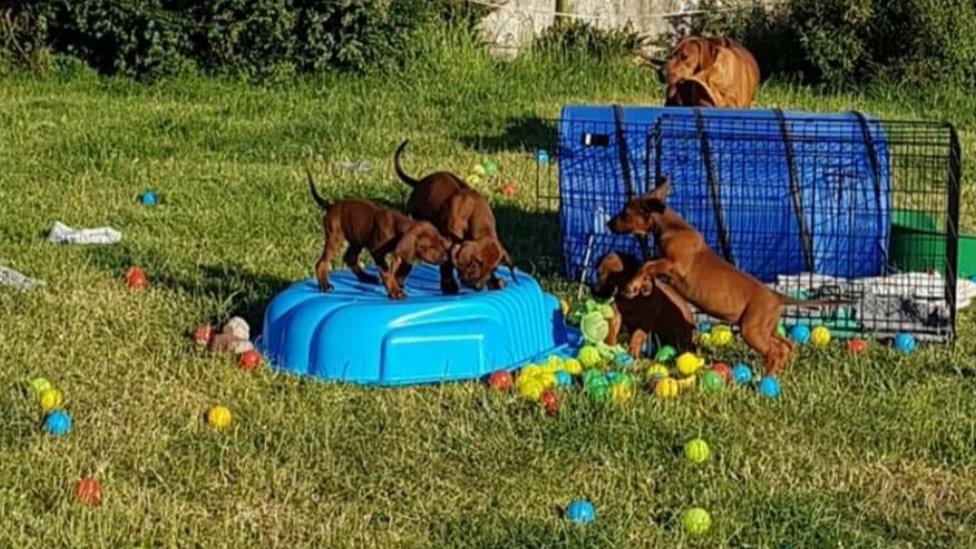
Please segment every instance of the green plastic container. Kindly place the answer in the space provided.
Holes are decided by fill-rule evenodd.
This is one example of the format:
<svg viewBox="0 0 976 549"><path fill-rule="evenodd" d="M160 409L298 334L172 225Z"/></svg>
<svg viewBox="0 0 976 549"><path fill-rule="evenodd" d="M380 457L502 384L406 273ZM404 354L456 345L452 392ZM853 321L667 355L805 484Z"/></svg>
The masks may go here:
<svg viewBox="0 0 976 549"><path fill-rule="evenodd" d="M895 209L893 213L890 252L890 261L902 272L924 272L929 269L944 272L946 240L944 232L939 229L934 217L926 213L913 210ZM959 244L957 268L957 276L966 277L976 276L976 235L964 233L959 236Z"/></svg>

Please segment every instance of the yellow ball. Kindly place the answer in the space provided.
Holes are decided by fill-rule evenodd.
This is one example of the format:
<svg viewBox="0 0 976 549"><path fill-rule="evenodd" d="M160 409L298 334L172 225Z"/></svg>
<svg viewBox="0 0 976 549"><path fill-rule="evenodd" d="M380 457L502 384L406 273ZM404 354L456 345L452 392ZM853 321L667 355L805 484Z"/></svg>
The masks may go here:
<svg viewBox="0 0 976 549"><path fill-rule="evenodd" d="M618 383L611 384L611 401L616 404L620 404L631 400L635 397L635 392L632 384Z"/></svg>
<svg viewBox="0 0 976 549"><path fill-rule="evenodd" d="M40 398L40 405L43 412L47 413L61 406L63 399L62 394L56 388L48 388L41 393Z"/></svg>
<svg viewBox="0 0 976 549"><path fill-rule="evenodd" d="M578 359L584 368L592 368L597 366L601 363L601 359L599 351L595 346L588 345L581 348L578 355Z"/></svg>
<svg viewBox="0 0 976 549"><path fill-rule="evenodd" d="M671 399L676 397L679 391L678 382L672 378L668 377L660 379L656 384L654 391L656 396L661 399Z"/></svg>
<svg viewBox="0 0 976 549"><path fill-rule="evenodd" d="M519 373L518 379L521 380L525 379L526 380L530 379L535 378L542 374L544 370L542 366L535 364L529 364L524 366Z"/></svg>
<svg viewBox="0 0 976 549"><path fill-rule="evenodd" d="M712 345L712 333L703 333L699 335L699 343L706 348L710 348Z"/></svg>
<svg viewBox="0 0 976 549"><path fill-rule="evenodd" d="M831 335L829 329L823 326L817 326L812 330L810 338L812 344L819 347L827 346L831 340Z"/></svg>
<svg viewBox="0 0 976 549"><path fill-rule="evenodd" d="M564 317L568 315L570 308L568 301L564 299L560 299L560 308L562 313Z"/></svg>
<svg viewBox="0 0 976 549"><path fill-rule="evenodd" d="M554 371L546 371L541 374L537 378L539 382L543 384L544 389L552 388L557 386L558 382Z"/></svg>
<svg viewBox="0 0 976 549"><path fill-rule="evenodd" d="M229 409L220 405L212 407L207 414L208 423L213 427L217 429L222 429L228 427L232 422L232 415Z"/></svg>
<svg viewBox="0 0 976 549"><path fill-rule="evenodd" d="M655 363L647 368L646 375L647 379L652 380L656 377L660 378L664 378L669 376L669 369L663 364L659 363Z"/></svg>
<svg viewBox="0 0 976 549"><path fill-rule="evenodd" d="M564 369L571 375L576 376L581 374L583 370L582 363L581 365L580 361L574 358L569 358L564 361Z"/></svg>
<svg viewBox="0 0 976 549"><path fill-rule="evenodd" d="M687 352L681 355L677 358L676 365L678 372L684 376L690 376L696 373L705 363L704 359L693 353Z"/></svg>
<svg viewBox="0 0 976 549"><path fill-rule="evenodd" d="M520 396L527 400L533 401L537 401L546 388L541 380L534 378L527 380L518 386L518 392Z"/></svg>
<svg viewBox="0 0 976 549"><path fill-rule="evenodd" d="M711 345L715 347L719 347L727 345L731 343L733 339L733 332L728 326L721 325L713 328L711 335Z"/></svg>
<svg viewBox="0 0 976 549"><path fill-rule="evenodd" d="M696 386L697 378L694 374L693 375L680 378L677 381L678 386L681 391L686 391L694 389Z"/></svg>

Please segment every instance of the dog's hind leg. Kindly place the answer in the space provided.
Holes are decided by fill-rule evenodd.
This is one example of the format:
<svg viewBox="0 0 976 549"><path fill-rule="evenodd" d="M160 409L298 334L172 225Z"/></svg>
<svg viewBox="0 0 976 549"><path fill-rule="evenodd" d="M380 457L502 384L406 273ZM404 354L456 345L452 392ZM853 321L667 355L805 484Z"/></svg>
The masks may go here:
<svg viewBox="0 0 976 549"><path fill-rule="evenodd" d="M379 279L375 276L365 272L364 268L359 260L359 256L363 248L359 247L349 246L343 257L344 262L352 271L360 282L370 284L375 284L379 283Z"/></svg>
<svg viewBox="0 0 976 549"><path fill-rule="evenodd" d="M773 342L773 335L769 329L766 315L758 315L747 311L743 318L740 326L743 339L750 347L764 358L767 374L776 375L781 372L784 367L782 353L780 347Z"/></svg>
<svg viewBox="0 0 976 549"><path fill-rule="evenodd" d="M322 254L315 266L315 272L319 290L323 292L329 292L333 288L328 276L332 257L336 254L341 246L343 239L341 229L329 227L328 221L326 221L326 230L327 234L325 243Z"/></svg>

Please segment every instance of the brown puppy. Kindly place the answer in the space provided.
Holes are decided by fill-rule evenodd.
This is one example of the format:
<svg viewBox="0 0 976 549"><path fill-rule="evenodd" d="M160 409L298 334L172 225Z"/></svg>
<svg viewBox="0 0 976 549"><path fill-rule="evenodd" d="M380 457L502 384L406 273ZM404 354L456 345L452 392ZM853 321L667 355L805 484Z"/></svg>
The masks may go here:
<svg viewBox="0 0 976 549"><path fill-rule="evenodd" d="M376 277L365 272L359 260L359 255L363 249L367 249L380 270L382 281L390 299L401 299L406 296L401 285L412 268L411 262L419 259L432 264L440 264L446 261L451 244L449 240L443 237L431 223L413 220L389 207L381 206L365 200L345 200L330 204L317 192L312 174L307 172L309 187L314 200L324 212L323 221L326 237L323 253L315 267L319 289L324 292L333 289L328 277L331 258L339 251L344 240L348 242L348 248L342 258L361 282L374 284L379 282ZM386 262L386 254L392 254L393 258L389 266Z"/></svg>
<svg viewBox="0 0 976 549"><path fill-rule="evenodd" d="M760 81L760 71L754 56L739 43L726 37L706 38L695 36L685 36L675 45L666 61L662 63L665 82L667 86L665 105L670 106L716 107L731 108L749 108L752 104Z"/></svg>
<svg viewBox="0 0 976 549"><path fill-rule="evenodd" d="M511 269L512 279L516 281L513 262L498 238L494 214L484 197L457 176L448 172L436 172L418 180L406 174L401 168L400 157L408 142L404 141L398 148L394 157L394 167L399 178L412 188L407 205L408 212L416 219L430 221L455 243L448 261L441 264L441 289L446 294L458 294L459 288L453 273L455 268L465 284L476 290L481 290L485 288L502 289L505 283L495 275L495 270L503 263Z"/></svg>
<svg viewBox="0 0 976 549"><path fill-rule="evenodd" d="M602 258L597 267L598 282L593 289L593 296L603 299L613 298L614 317L609 321L610 329L605 344L616 345L621 328L630 335L628 350L631 357L638 358L649 334L657 335L661 344L671 345L681 351L693 349L693 338L696 327L688 303L666 283L655 280L650 295L624 296L623 293L628 283L638 274L641 264L634 255L611 252Z"/></svg>
<svg viewBox="0 0 976 549"><path fill-rule="evenodd" d="M670 189L670 183L665 181L653 191L627 202L622 211L608 222L609 229L617 234L654 235L659 243L660 258L645 263L624 289L624 295L648 294L652 291L654 279L660 276L668 276L670 285L681 295L705 313L738 326L746 343L765 358L767 374L779 374L786 368L793 346L791 342L777 335L776 329L785 305L811 306L838 305L844 301L800 301L774 292L757 280L726 262L711 250L700 233L664 203Z"/></svg>

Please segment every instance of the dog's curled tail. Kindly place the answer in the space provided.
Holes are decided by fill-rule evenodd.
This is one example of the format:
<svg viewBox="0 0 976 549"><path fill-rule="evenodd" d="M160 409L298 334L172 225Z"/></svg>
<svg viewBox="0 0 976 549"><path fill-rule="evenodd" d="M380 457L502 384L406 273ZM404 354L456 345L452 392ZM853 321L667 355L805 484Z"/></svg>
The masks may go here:
<svg viewBox="0 0 976 549"><path fill-rule="evenodd" d="M306 166L305 170L310 191L313 198L321 209L326 210L330 208L331 204L323 197L318 193L314 179L309 169Z"/></svg>
<svg viewBox="0 0 976 549"><path fill-rule="evenodd" d="M781 304L790 306L807 307L838 306L853 304L853 300L849 299L838 298L819 300L806 300L798 299L782 294L776 293L779 299Z"/></svg>
<svg viewBox="0 0 976 549"><path fill-rule="evenodd" d="M404 183L412 187L417 185L419 181L405 173L401 165L400 159L404 150L408 144L409 140L404 140L398 147L394 156L394 168L397 175Z"/></svg>

